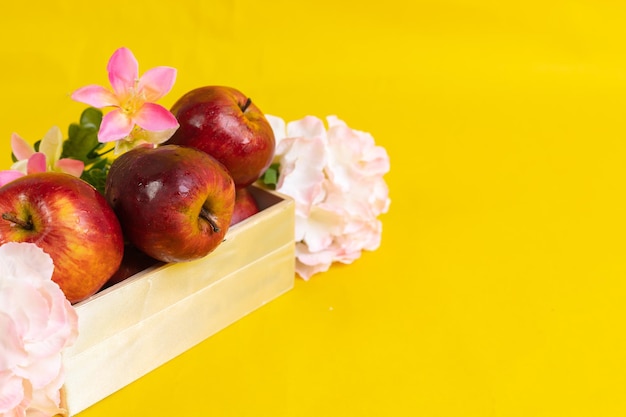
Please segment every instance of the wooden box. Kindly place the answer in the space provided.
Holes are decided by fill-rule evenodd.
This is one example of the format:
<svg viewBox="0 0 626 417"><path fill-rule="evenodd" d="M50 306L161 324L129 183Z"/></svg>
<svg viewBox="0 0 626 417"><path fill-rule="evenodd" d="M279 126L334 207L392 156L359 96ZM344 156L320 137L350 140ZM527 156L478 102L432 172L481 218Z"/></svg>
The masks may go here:
<svg viewBox="0 0 626 417"><path fill-rule="evenodd" d="M79 318L79 336L75 344L63 352L66 375L63 395L64 406L74 415L139 378L292 288L295 275L294 202L287 197L259 188L252 189L260 208L260 212L230 228L223 243L205 258L193 262L164 264L159 263L75 305Z"/></svg>

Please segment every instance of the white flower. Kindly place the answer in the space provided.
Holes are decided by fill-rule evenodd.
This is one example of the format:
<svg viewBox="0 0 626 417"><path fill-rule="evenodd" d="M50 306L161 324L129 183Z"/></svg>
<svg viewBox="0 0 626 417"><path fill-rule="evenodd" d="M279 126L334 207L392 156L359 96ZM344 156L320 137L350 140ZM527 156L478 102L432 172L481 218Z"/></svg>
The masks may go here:
<svg viewBox="0 0 626 417"><path fill-rule="evenodd" d="M59 287L51 279L54 267L52 259L35 244L10 242L0 246L0 335L0 411L0 416L7 417L30 415L39 416L67 415L66 411L60 408L60 389L63 383L62 350L74 342L77 335L77 315Z"/></svg>
<svg viewBox="0 0 626 417"><path fill-rule="evenodd" d="M335 116L328 116L328 130L321 119L311 116L286 124L280 117L266 115L273 129L277 143L274 162L279 164L279 176L276 190L293 198L296 206L296 271L303 279L308 279L315 273L326 271L333 262L350 263L359 258L363 250L376 250L381 242L382 225L377 216L387 212L390 202L387 185L383 177L389 171L390 165L386 149L376 145L370 134L352 129Z"/></svg>

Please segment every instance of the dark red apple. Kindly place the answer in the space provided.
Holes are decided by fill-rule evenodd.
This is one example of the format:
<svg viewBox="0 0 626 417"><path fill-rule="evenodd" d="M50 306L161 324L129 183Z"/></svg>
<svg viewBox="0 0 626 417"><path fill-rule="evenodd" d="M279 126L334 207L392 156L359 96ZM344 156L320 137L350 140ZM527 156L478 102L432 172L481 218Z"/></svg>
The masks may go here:
<svg viewBox="0 0 626 417"><path fill-rule="evenodd" d="M206 153L192 148L173 145L165 145L155 148L138 147L120 155L111 165L105 185L105 196L119 218L125 236L129 242L151 257L164 262L183 262L203 257L212 251L222 242L229 227L234 208L235 188L233 181L227 170L215 159Z"/></svg>
<svg viewBox="0 0 626 417"><path fill-rule="evenodd" d="M124 244L121 227L113 211L101 194L89 184L71 175L57 172L43 172L29 175L16 179L0 188L0 244L8 242L29 242L34 243L51 256L55 267L52 280L57 283L71 303L76 303L96 293L119 267L123 256Z"/></svg>
<svg viewBox="0 0 626 417"><path fill-rule="evenodd" d="M248 187L244 188L236 189L236 194L234 210L230 225L236 224L260 211L257 203L254 197L250 191Z"/></svg>
<svg viewBox="0 0 626 417"><path fill-rule="evenodd" d="M166 144L177 144L197 148L213 156L227 168L232 176L237 188L243 188L255 182L269 166L274 156L275 142L273 131L262 111L246 95L234 88L222 86L205 86L190 91L181 97L172 107L171 111L177 119L180 126Z"/></svg>
<svg viewBox="0 0 626 417"><path fill-rule="evenodd" d="M124 255L120 265L116 272L109 279L102 288L103 289L107 288L116 284L146 269L159 263L159 261L149 256L132 245L127 243L124 248Z"/></svg>

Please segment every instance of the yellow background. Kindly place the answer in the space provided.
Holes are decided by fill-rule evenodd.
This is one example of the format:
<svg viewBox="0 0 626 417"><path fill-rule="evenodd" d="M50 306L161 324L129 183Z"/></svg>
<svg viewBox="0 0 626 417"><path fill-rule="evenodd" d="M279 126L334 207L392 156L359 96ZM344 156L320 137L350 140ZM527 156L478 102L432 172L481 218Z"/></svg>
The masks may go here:
<svg viewBox="0 0 626 417"><path fill-rule="evenodd" d="M172 65L180 70L173 92L160 102L168 107L188 89L209 84L226 84L243 90L266 112L291 120L310 114L322 117L334 113L354 128L370 132L391 155L390 212L384 216L383 246L348 266L337 266L307 282L297 279L295 289L88 410L81 417L120 416L608 416L626 416L626 277L624 209L626 134L626 6L611 0L546 1L434 0L364 2L314 1L48 1L4 4L0 22L1 50L0 163L9 168L8 140L13 131L34 142L56 123L64 129L77 119L84 106L69 99L70 91L90 83L107 84L105 65L117 47L128 46L140 61L140 72L157 65Z"/></svg>

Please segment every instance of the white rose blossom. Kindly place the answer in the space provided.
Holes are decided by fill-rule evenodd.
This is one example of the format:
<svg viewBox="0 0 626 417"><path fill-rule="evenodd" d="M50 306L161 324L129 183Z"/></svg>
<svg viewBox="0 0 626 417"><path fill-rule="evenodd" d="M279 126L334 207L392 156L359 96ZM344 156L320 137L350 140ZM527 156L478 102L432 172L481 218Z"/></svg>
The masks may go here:
<svg viewBox="0 0 626 417"><path fill-rule="evenodd" d="M51 257L33 243L17 243L11 242L0 245L0 417L38 417L53 416L58 414L67 415L67 411L60 407L60 392L64 379L62 359L62 350L73 343L77 336L77 314L57 284L51 280L54 267Z"/></svg>
<svg viewBox="0 0 626 417"><path fill-rule="evenodd" d="M376 145L371 134L349 128L343 121L334 116L327 117L328 130L321 119L311 116L287 123L279 117L266 115L276 137L276 148L274 162L279 165L279 175L275 190L293 198L295 202L296 220L295 236L296 244L296 273L307 281L314 274L328 270L333 262L348 264L359 258L363 250L376 250L381 242L382 224L378 216L387 212L390 204L388 187L383 177L390 169L389 158L385 149Z"/></svg>

